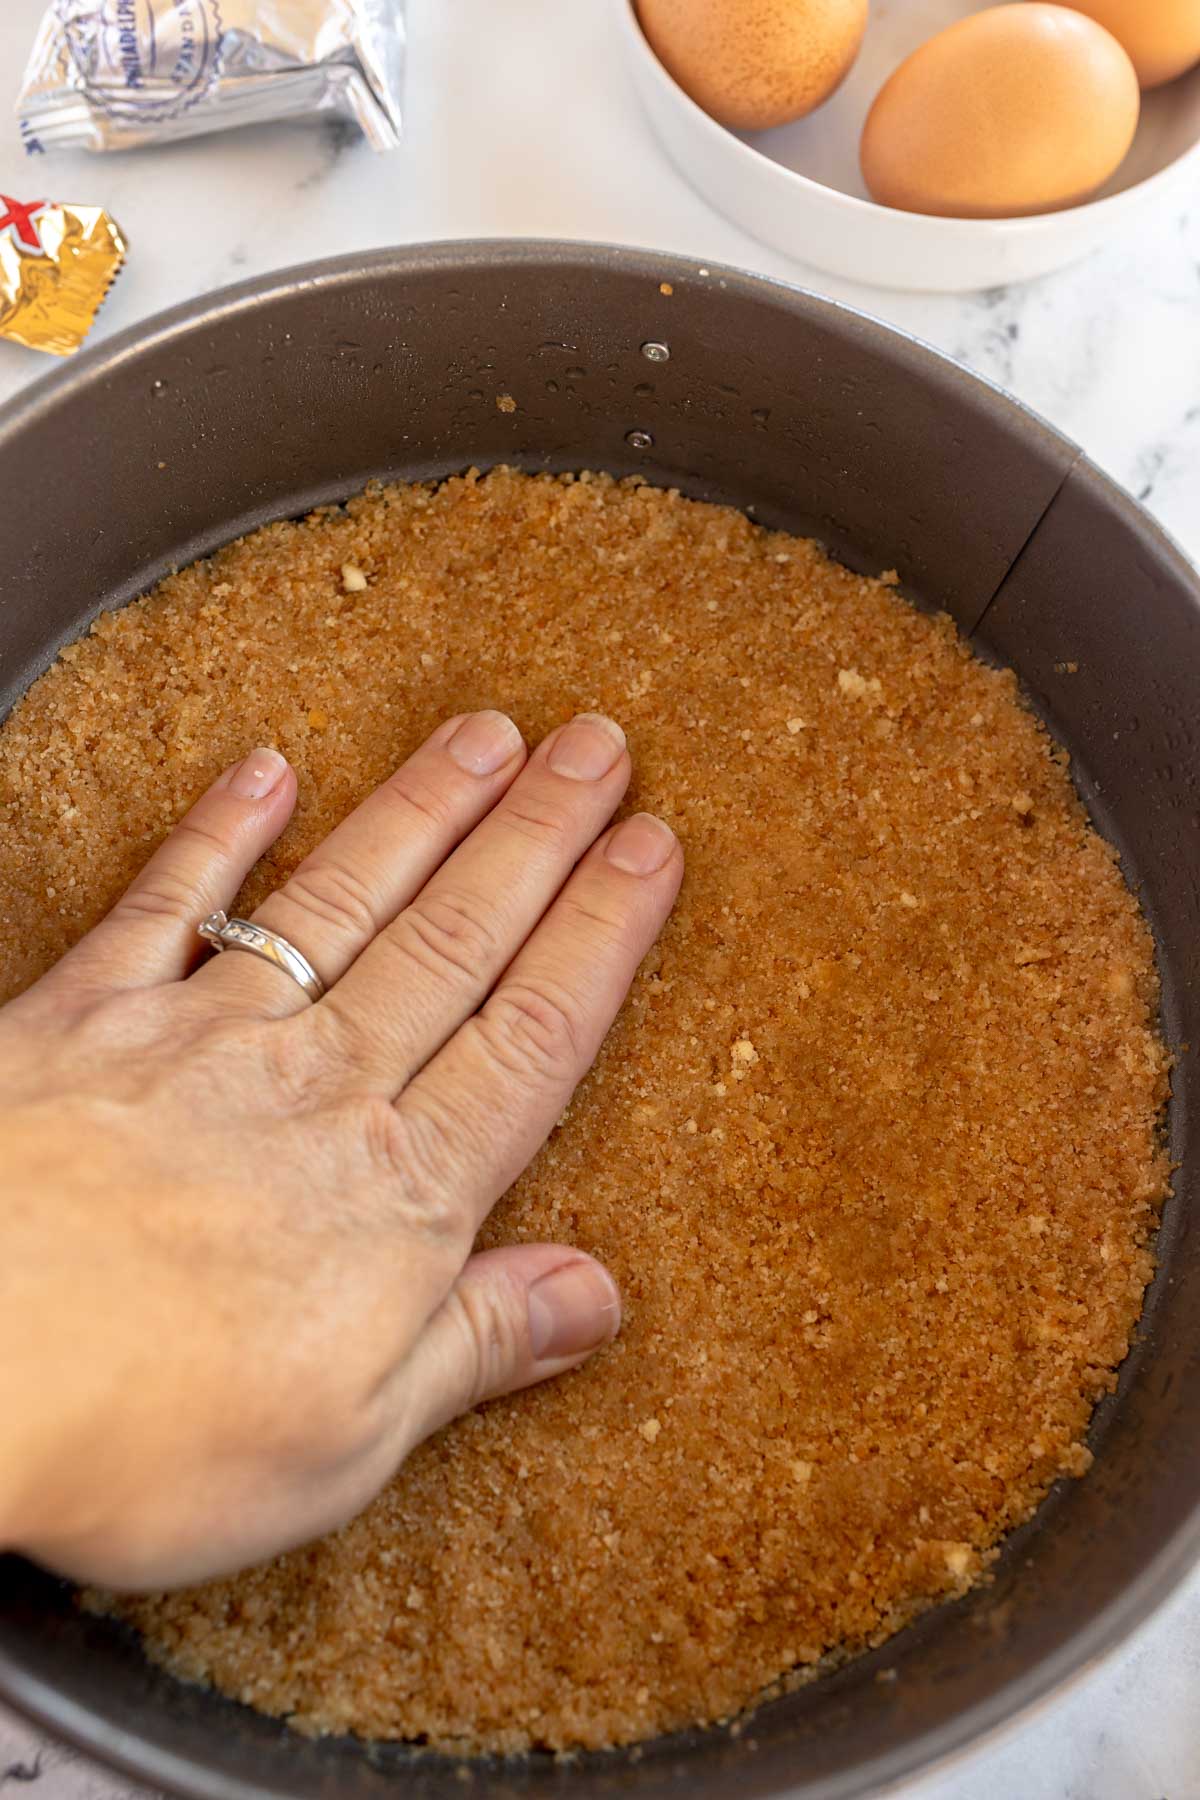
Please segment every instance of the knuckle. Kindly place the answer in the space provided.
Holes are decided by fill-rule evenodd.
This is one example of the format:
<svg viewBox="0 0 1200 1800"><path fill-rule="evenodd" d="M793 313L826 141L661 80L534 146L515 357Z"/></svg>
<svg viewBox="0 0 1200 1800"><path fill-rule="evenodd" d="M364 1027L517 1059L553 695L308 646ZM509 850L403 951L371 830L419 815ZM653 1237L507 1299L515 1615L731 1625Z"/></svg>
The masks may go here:
<svg viewBox="0 0 1200 1800"><path fill-rule="evenodd" d="M490 1049L511 1073L557 1085L574 1080L583 1061L583 1027L576 998L562 986L545 981L539 984L511 982L495 994L478 1021Z"/></svg>
<svg viewBox="0 0 1200 1800"><path fill-rule="evenodd" d="M387 1184L406 1186L412 1174L407 1134L394 1106L383 1099L372 1098L362 1103L358 1115L358 1127L373 1172Z"/></svg>
<svg viewBox="0 0 1200 1800"><path fill-rule="evenodd" d="M230 846L225 836L203 824L200 818L193 814L184 818L173 828L168 841L177 846L181 842L191 842L197 844L209 857L214 855L223 859L228 856Z"/></svg>
<svg viewBox="0 0 1200 1800"><path fill-rule="evenodd" d="M266 1027L259 1021L235 1014L215 1015L206 1007L181 1014L179 1039L181 1054L186 1060L190 1079L203 1083L208 1091L215 1091L225 1077L241 1082L250 1068L262 1072L270 1080L272 1069Z"/></svg>
<svg viewBox="0 0 1200 1800"><path fill-rule="evenodd" d="M477 899L447 891L420 894L399 917L395 942L433 973L479 981L494 963L498 952L497 933Z"/></svg>
<svg viewBox="0 0 1200 1800"><path fill-rule="evenodd" d="M527 1307L522 1290L505 1276L486 1281L466 1280L453 1289L444 1304L456 1328L465 1351L461 1397L463 1408L470 1408L509 1385L514 1373L528 1357Z"/></svg>
<svg viewBox="0 0 1200 1800"><path fill-rule="evenodd" d="M570 799L557 800L548 794L518 794L513 795L504 805L501 816L507 828L524 840L534 844L540 849L562 854L573 844L576 835L575 812Z"/></svg>
<svg viewBox="0 0 1200 1800"><path fill-rule="evenodd" d="M587 942L591 950L603 953L621 947L626 937L630 920L625 913L614 910L607 910L579 895L568 892L562 896L560 903L563 921L575 941Z"/></svg>
<svg viewBox="0 0 1200 1800"><path fill-rule="evenodd" d="M331 1064L309 1031L304 1029L306 1015L291 1018L243 1025L236 1032L236 1054L238 1062L260 1069L276 1106L285 1115L314 1111L327 1102L330 1089ZM228 1034L222 1041L219 1024L216 1029L217 1041L225 1044L225 1054L229 1053Z"/></svg>
<svg viewBox="0 0 1200 1800"><path fill-rule="evenodd" d="M139 918L177 922L194 918L197 906L197 893L195 879L186 879L167 868L160 868L143 875L123 894L114 907L114 914L122 919Z"/></svg>
<svg viewBox="0 0 1200 1800"><path fill-rule="evenodd" d="M379 903L369 884L344 865L328 860L318 860L299 868L289 880L283 892L283 898L306 914L343 935L355 938L373 937L381 927Z"/></svg>
<svg viewBox="0 0 1200 1800"><path fill-rule="evenodd" d="M92 992L86 980L77 978L73 984L59 973L63 966L61 962L34 985L4 1003L0 1013L0 1031L5 1051L13 1055L18 1064L28 1061L27 1045L55 1041L68 1027L78 1024L93 1003Z"/></svg>
<svg viewBox="0 0 1200 1800"><path fill-rule="evenodd" d="M83 980L42 982L5 1008L5 1021L11 1009L28 1007L28 1014L13 1014L19 1033L11 1048L17 1051L12 1074L14 1088L29 1076L43 1091L52 1068L89 1081L99 1069L108 1085L124 1090L147 1079L146 1056L160 1064L163 1047L177 1040L181 1020L172 988L111 991L92 979L85 967ZM58 966L67 974L65 963Z"/></svg>
<svg viewBox="0 0 1200 1800"><path fill-rule="evenodd" d="M374 1098L360 1103L358 1127L374 1178L382 1184L388 1216L406 1224L421 1238L450 1250L458 1261L470 1239L472 1227L454 1173L459 1157L454 1128L435 1111L401 1112L389 1101Z"/></svg>
<svg viewBox="0 0 1200 1800"><path fill-rule="evenodd" d="M79 1019L79 1042L87 1055L111 1053L118 1050L130 1054L155 1048L176 1031L178 1024L175 997L171 990L150 988L102 995L86 1007Z"/></svg>
<svg viewBox="0 0 1200 1800"><path fill-rule="evenodd" d="M420 777L407 765L392 775L379 791L385 802L400 812L407 826L420 826L423 834L444 837L453 832L455 819L450 797Z"/></svg>

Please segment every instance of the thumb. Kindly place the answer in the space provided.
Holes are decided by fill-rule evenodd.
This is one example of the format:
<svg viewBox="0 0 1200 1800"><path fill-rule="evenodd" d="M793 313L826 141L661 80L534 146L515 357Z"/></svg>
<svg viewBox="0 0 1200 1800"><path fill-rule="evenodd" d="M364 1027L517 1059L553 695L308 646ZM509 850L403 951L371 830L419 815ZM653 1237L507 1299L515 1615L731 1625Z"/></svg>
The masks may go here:
<svg viewBox="0 0 1200 1800"><path fill-rule="evenodd" d="M403 1389L399 1410L404 1418L409 1448L461 1413L483 1402L553 1376L573 1367L615 1336L621 1323L621 1302L616 1284L600 1263L583 1253L561 1245L543 1244L506 1247L473 1255L407 1357L399 1378Z"/></svg>

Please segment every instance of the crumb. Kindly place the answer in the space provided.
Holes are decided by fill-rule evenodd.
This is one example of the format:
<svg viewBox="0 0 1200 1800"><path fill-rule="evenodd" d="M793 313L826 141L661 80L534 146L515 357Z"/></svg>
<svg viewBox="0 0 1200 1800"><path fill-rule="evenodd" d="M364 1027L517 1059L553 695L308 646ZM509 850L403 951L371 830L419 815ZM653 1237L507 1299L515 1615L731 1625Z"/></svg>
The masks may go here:
<svg viewBox="0 0 1200 1800"><path fill-rule="evenodd" d="M806 728L806 723L801 717L791 717L786 722L786 728L789 733L795 735Z"/></svg>
<svg viewBox="0 0 1200 1800"><path fill-rule="evenodd" d="M881 680L877 677L869 679L863 677L859 671L853 668L841 668L837 674L837 684L840 691L853 698L861 698L881 690Z"/></svg>
<svg viewBox="0 0 1200 1800"><path fill-rule="evenodd" d="M368 586L368 579L364 571L357 564L350 562L346 562L341 565L341 581L344 592L358 592L365 591Z"/></svg>
<svg viewBox="0 0 1200 1800"><path fill-rule="evenodd" d="M509 414L514 413L517 409L517 404L513 396L509 394L501 394L496 397L496 406L502 413Z"/></svg>
<svg viewBox="0 0 1200 1800"><path fill-rule="evenodd" d="M1094 1461L1094 1455L1086 1445L1077 1442L1066 1446L1061 1454L1059 1466L1061 1473L1079 1479L1090 1470Z"/></svg>
<svg viewBox="0 0 1200 1800"><path fill-rule="evenodd" d="M659 1419L652 1417L640 1423L638 1430L647 1443L654 1444L660 1434L662 1428Z"/></svg>
<svg viewBox="0 0 1200 1800"><path fill-rule="evenodd" d="M665 281L659 284L659 290L660 294L666 297L672 296L674 292L673 285Z"/></svg>

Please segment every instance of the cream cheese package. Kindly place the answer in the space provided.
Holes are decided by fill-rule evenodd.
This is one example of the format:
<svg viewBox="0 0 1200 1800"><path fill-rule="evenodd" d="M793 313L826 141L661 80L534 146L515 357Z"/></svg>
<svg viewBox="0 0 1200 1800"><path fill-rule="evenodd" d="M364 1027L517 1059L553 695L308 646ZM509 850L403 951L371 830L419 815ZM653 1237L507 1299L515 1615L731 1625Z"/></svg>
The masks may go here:
<svg viewBox="0 0 1200 1800"><path fill-rule="evenodd" d="M355 121L376 150L398 145L405 41L403 0L53 0L42 20L18 96L17 109L26 149L34 153L66 146L110 151L162 143L246 124L324 114L339 115Z"/></svg>

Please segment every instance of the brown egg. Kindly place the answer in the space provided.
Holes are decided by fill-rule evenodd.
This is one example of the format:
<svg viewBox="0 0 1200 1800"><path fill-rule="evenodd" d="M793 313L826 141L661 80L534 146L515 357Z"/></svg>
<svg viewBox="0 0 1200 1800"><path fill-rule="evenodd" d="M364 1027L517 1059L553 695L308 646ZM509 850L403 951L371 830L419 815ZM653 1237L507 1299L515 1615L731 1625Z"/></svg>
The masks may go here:
<svg viewBox="0 0 1200 1800"><path fill-rule="evenodd" d="M1140 100L1137 78L1128 55L1108 32L1074 9L1026 0L974 13L928 40L900 65L878 93L863 130L859 155L866 185L876 201L908 211L962 217L1007 217L1057 210L1083 200L1106 180L1126 154L1136 129Z"/></svg>
<svg viewBox="0 0 1200 1800"><path fill-rule="evenodd" d="M1092 18L1115 36L1130 56L1143 88L1151 88L1170 80L1200 61L1200 0L1065 0L1066 4Z"/></svg>
<svg viewBox="0 0 1200 1800"><path fill-rule="evenodd" d="M824 101L840 84L857 55L867 20L867 0L637 0L638 17L652 49L675 80L703 109L724 125L740 129L763 129L804 115Z"/></svg>

